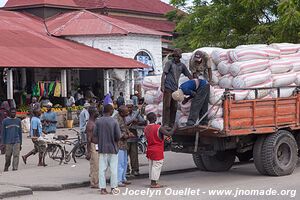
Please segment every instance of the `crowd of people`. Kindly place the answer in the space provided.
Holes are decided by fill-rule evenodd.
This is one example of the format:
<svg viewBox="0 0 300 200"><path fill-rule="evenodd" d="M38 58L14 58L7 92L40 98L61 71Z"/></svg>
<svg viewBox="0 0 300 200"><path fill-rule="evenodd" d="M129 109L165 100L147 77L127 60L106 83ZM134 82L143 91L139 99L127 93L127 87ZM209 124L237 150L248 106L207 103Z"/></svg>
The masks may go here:
<svg viewBox="0 0 300 200"><path fill-rule="evenodd" d="M187 125L194 126L200 117L204 118L201 124L206 124L208 119L204 116L207 110L209 94L209 85L211 78L211 71L209 67L206 63L206 55L202 52L196 52L191 61L190 69L192 75L185 65L180 62L181 54L181 49L175 49L171 60L166 63L162 74L161 89L163 93L163 125L156 123L157 119L156 114L152 112L147 114L146 118L142 116L138 108L138 92L135 93L130 100L125 100L123 93L114 101L108 93L102 102L97 102L95 96L91 90L86 92L86 95L79 89L74 96L68 94L67 106L82 105L83 109L79 116L79 127L82 140L87 142L87 158L90 162L90 184L91 188L100 188L101 194L108 194L106 187L106 171L110 170L110 185L113 193L118 187L125 187L131 184L127 179L128 175L135 176L139 176L138 144L138 129L142 126L148 144L146 155L149 161L149 175L151 188L159 188L163 186L158 183L164 159L164 137L173 135L177 127L175 120L178 100L184 104L192 98L191 110ZM52 103L46 100L39 103L36 97L33 96L29 111L30 115L30 137L34 147L31 151L21 157L26 165L28 157L38 154L38 166L46 166L42 159L46 149L45 143L38 139L45 134L55 134L57 125L57 117L56 113L52 111ZM11 159L13 156L12 170L18 170L19 158L20 152L22 148L22 129L21 120L16 117L16 109L12 108L8 109L7 105L3 103L0 110L0 118L2 125L0 137L1 153L6 155L4 171L8 171L11 164ZM180 74L187 76L190 80L178 86ZM41 109L42 105L46 107L47 111L42 114ZM203 75L204 78L198 79L199 75ZM127 162L129 157L130 163Z"/></svg>

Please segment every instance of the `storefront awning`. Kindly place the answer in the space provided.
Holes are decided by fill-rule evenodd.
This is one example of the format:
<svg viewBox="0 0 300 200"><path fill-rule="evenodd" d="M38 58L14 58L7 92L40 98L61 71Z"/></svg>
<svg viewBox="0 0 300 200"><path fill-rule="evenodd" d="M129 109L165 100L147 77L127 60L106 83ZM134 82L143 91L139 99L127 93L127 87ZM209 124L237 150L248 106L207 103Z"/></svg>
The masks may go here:
<svg viewBox="0 0 300 200"><path fill-rule="evenodd" d="M95 49L79 44L54 37L47 34L47 29L43 22L30 16L14 12L6 11L0 11L0 67L11 67L16 68L20 67L35 68L102 68L106 69L117 68L121 69L140 68L148 67L132 59L125 58Z"/></svg>

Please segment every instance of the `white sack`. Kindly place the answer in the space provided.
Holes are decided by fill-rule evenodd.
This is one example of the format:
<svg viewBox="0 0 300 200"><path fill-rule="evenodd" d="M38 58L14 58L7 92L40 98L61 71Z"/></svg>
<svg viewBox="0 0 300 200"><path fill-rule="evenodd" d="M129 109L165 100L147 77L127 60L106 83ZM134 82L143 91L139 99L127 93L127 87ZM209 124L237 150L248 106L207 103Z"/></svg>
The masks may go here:
<svg viewBox="0 0 300 200"><path fill-rule="evenodd" d="M247 74L241 75L234 78L232 84L234 88L246 88L263 83L271 78L271 71L268 69L266 69L266 70L258 72Z"/></svg>
<svg viewBox="0 0 300 200"><path fill-rule="evenodd" d="M142 86L145 91L152 90L158 90L160 88L161 84L161 76L148 76L144 77L144 78Z"/></svg>
<svg viewBox="0 0 300 200"><path fill-rule="evenodd" d="M178 126L181 127L185 127L188 120L188 116L181 116L178 121Z"/></svg>
<svg viewBox="0 0 300 200"><path fill-rule="evenodd" d="M295 84L298 86L300 86L300 72L297 72L296 75Z"/></svg>
<svg viewBox="0 0 300 200"><path fill-rule="evenodd" d="M210 103L208 106L208 112L209 110L208 115L208 119L216 118L220 118L223 117L223 108L219 105L217 105L212 108L212 106Z"/></svg>
<svg viewBox="0 0 300 200"><path fill-rule="evenodd" d="M188 69L189 69L189 63L193 53L182 53L182 58L180 59L183 64L185 64Z"/></svg>
<svg viewBox="0 0 300 200"><path fill-rule="evenodd" d="M190 109L192 100L190 100L185 104L183 106L182 102L180 105L181 107L181 111L183 115L188 116L190 112Z"/></svg>
<svg viewBox="0 0 300 200"><path fill-rule="evenodd" d="M211 127L218 129L221 131L224 129L224 119L222 118L215 118L217 119L212 119L210 122Z"/></svg>
<svg viewBox="0 0 300 200"><path fill-rule="evenodd" d="M280 58L296 59L300 59L300 52L297 53L284 55L281 55Z"/></svg>
<svg viewBox="0 0 300 200"><path fill-rule="evenodd" d="M150 90L146 91L145 96L144 94L145 103L148 104L160 104L158 103L162 102L163 98L163 94L159 89L157 90Z"/></svg>
<svg viewBox="0 0 300 200"><path fill-rule="evenodd" d="M232 64L226 61L223 61L219 63L217 67L220 74L224 75L229 74L231 65Z"/></svg>
<svg viewBox="0 0 300 200"><path fill-rule="evenodd" d="M193 51L193 55L196 51L200 51L205 52L210 58L212 56L212 52L217 51L223 50L221 48L217 47L201 47L203 48L199 48Z"/></svg>
<svg viewBox="0 0 300 200"><path fill-rule="evenodd" d="M253 60L240 62L236 62L232 64L229 71L231 75L235 76L250 73L255 72L262 71L268 68L269 66L269 60L262 60L256 59L258 60Z"/></svg>
<svg viewBox="0 0 300 200"><path fill-rule="evenodd" d="M162 116L163 112L163 102L159 103L159 105L157 107L157 114L158 116Z"/></svg>
<svg viewBox="0 0 300 200"><path fill-rule="evenodd" d="M218 101L220 102L217 101L221 98L222 98L223 95L225 91L224 89L214 88L215 87L210 87L210 94L209 103L212 105L216 104L218 102L218 106L219 105L223 102L222 101Z"/></svg>
<svg viewBox="0 0 300 200"><path fill-rule="evenodd" d="M272 75L273 83L273 87L279 87L286 86L290 85L295 82L296 78L296 73L294 72L287 72L289 73L276 74Z"/></svg>
<svg viewBox="0 0 300 200"><path fill-rule="evenodd" d="M214 85L218 85L219 81L219 79L223 76L217 71L212 71L212 82Z"/></svg>
<svg viewBox="0 0 300 200"><path fill-rule="evenodd" d="M150 113L150 112L154 112L156 115L158 112L158 106L156 105L150 104L151 105L147 105L145 108L145 113L146 115Z"/></svg>
<svg viewBox="0 0 300 200"><path fill-rule="evenodd" d="M275 60L271 60L270 63L270 69L272 74L277 74L284 73L289 71L293 68L292 63L289 59L277 59Z"/></svg>
<svg viewBox="0 0 300 200"><path fill-rule="evenodd" d="M229 61L234 62L241 61L245 61L259 59L267 59L269 58L269 54L266 52L262 50L256 49L235 49L228 52Z"/></svg>
<svg viewBox="0 0 300 200"><path fill-rule="evenodd" d="M300 70L300 58L298 59L299 58L295 59L291 58L293 59L289 59L290 61L294 72L299 72Z"/></svg>
<svg viewBox="0 0 300 200"><path fill-rule="evenodd" d="M292 54L297 52L299 49L299 45L297 45L289 43L274 43L270 45L272 47L280 50L282 55Z"/></svg>
<svg viewBox="0 0 300 200"><path fill-rule="evenodd" d="M224 49L220 49L218 50L214 50L211 54L212 61L217 65L221 62L224 61L228 61L228 57L227 52L230 50Z"/></svg>
<svg viewBox="0 0 300 200"><path fill-rule="evenodd" d="M251 48L255 49L267 47L269 46L265 44L251 44L249 45L240 45L235 48L238 49L247 49Z"/></svg>
<svg viewBox="0 0 300 200"><path fill-rule="evenodd" d="M296 88L297 87L294 87L290 88L280 88L280 97L288 97L292 96L294 91ZM278 91L274 89L271 93L272 98L277 98L278 96Z"/></svg>
<svg viewBox="0 0 300 200"><path fill-rule="evenodd" d="M257 98L260 99L265 97L269 95L271 91L271 89L266 89L264 90L258 90L258 94ZM261 84L257 85L256 85L250 88L259 88L268 87L272 87L273 81L272 83L272 79L269 80ZM256 99L255 96L255 90L250 90L250 91L246 99Z"/></svg>
<svg viewBox="0 0 300 200"><path fill-rule="evenodd" d="M249 91L250 90L233 90L235 91L230 91L230 93L234 94L235 98L233 99L238 100L242 100L246 99L247 95L248 97Z"/></svg>
<svg viewBox="0 0 300 200"><path fill-rule="evenodd" d="M221 77L219 81L219 83L218 83L221 88L232 88L232 82L234 77L232 75L228 74L226 75Z"/></svg>

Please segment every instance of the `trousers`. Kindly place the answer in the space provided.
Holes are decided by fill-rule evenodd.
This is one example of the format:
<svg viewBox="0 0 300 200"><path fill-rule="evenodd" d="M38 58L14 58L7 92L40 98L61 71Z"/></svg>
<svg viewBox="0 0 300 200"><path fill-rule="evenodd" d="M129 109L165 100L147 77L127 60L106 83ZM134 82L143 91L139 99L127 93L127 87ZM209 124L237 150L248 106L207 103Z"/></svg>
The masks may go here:
<svg viewBox="0 0 300 200"><path fill-rule="evenodd" d="M165 160L154 161L156 160L149 160L149 179L154 181L158 181L160 177L161 171L163 165L163 161Z"/></svg>
<svg viewBox="0 0 300 200"><path fill-rule="evenodd" d="M163 125L165 125L171 127L174 125L176 117L177 107L177 101L175 101L172 97L172 95L173 91L169 89L165 89L163 95Z"/></svg>
<svg viewBox="0 0 300 200"><path fill-rule="evenodd" d="M16 144L6 144L5 146L6 150L5 157L5 171L7 171L11 164L11 159L13 156L13 160L12 165L13 170L18 170L19 161L20 149L20 144L18 143Z"/></svg>

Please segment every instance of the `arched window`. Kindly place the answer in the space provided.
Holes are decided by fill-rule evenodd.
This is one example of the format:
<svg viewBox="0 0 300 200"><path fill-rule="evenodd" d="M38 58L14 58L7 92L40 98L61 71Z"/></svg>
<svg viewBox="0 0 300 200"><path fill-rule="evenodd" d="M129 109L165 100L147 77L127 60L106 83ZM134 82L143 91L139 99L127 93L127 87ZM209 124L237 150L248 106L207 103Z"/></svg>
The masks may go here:
<svg viewBox="0 0 300 200"><path fill-rule="evenodd" d="M139 52L135 55L134 59L144 64L149 66L149 68L143 70L144 73L142 74L147 75L149 71L154 71L154 61L153 61L151 56L146 52L145 51L141 51Z"/></svg>

